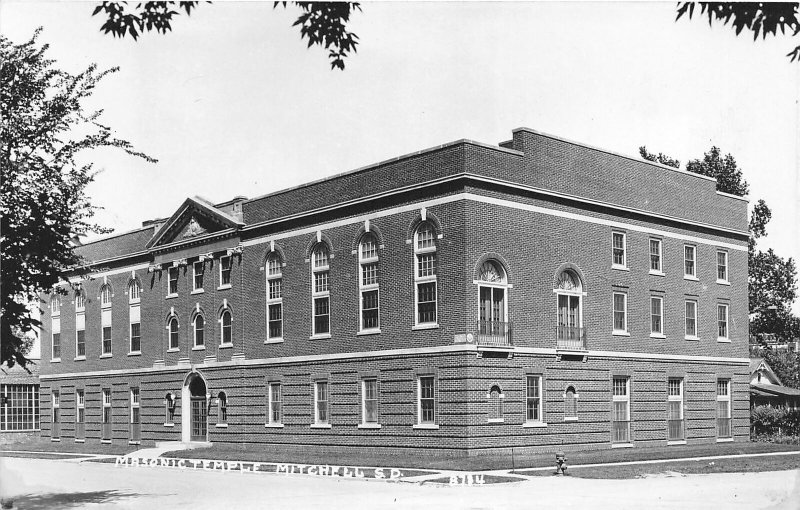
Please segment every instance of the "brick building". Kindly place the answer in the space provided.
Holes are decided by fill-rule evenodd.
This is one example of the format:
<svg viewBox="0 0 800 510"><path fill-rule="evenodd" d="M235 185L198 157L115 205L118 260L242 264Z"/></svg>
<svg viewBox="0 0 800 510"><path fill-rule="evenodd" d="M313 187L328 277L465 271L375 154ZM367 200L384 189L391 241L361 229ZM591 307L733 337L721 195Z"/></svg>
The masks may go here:
<svg viewBox="0 0 800 510"><path fill-rule="evenodd" d="M513 446L531 452L568 448L638 447L748 440L747 201L715 190L715 180L522 128L497 147L464 139L254 199L238 198L215 205L199 198L187 199L169 219L145 222L143 228L82 246L79 251L91 264L88 277L72 274L82 290L54 300L45 321L41 375L42 434L63 441L109 442L204 441L261 447L414 448L427 452L475 454Z"/></svg>

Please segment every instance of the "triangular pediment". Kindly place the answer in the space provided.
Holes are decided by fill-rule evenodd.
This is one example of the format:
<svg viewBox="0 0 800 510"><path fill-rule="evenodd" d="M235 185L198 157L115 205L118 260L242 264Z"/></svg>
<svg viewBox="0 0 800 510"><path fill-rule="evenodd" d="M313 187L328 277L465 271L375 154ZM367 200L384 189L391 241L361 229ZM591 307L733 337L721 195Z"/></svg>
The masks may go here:
<svg viewBox="0 0 800 510"><path fill-rule="evenodd" d="M148 248L156 247L189 241L240 227L242 223L235 218L218 209L205 200L196 197L187 199L181 206L161 227L148 244Z"/></svg>

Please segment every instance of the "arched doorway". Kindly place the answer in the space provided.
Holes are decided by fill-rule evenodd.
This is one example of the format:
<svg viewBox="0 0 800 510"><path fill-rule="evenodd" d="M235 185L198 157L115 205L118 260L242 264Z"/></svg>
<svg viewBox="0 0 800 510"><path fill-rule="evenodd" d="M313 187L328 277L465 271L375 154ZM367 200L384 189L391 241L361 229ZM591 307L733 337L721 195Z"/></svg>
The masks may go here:
<svg viewBox="0 0 800 510"><path fill-rule="evenodd" d="M197 441L206 442L208 429L207 422L208 399L206 382L199 373L193 372L187 376L183 387L182 410L182 437L183 441Z"/></svg>

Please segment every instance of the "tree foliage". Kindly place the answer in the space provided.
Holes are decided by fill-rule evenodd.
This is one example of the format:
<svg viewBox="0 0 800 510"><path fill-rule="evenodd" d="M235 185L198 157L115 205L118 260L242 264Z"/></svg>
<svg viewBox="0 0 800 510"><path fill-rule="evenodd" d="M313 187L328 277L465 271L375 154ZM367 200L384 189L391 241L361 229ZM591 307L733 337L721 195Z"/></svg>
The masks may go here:
<svg viewBox="0 0 800 510"><path fill-rule="evenodd" d="M800 358L797 353L786 350L763 349L760 354L774 371L784 386L800 389L800 372L799 368Z"/></svg>
<svg viewBox="0 0 800 510"><path fill-rule="evenodd" d="M713 21L721 22L726 26L730 23L737 36L745 30L753 33L754 42L761 35L763 40L769 35L776 36L779 28L782 35L788 32L795 37L800 31L800 18L798 9L800 4L785 2L699 2L701 15L706 15L710 26ZM696 2L678 2L676 21L686 14L690 20L693 16ZM786 55L793 61L797 60L800 64L800 44Z"/></svg>
<svg viewBox="0 0 800 510"><path fill-rule="evenodd" d="M353 12L361 10L359 3L343 2L291 2L301 9L302 13L292 25L300 27L301 40L307 39L309 48L314 45L327 49L332 69L337 68L341 70L345 68L345 59L349 53L357 51L358 35L347 30L347 25ZM95 7L93 15L101 14L105 20L100 29L105 33L110 33L117 37L131 36L136 40L142 33L153 31L163 34L172 30L172 20L183 12L188 16L199 6L199 1L156 1L137 3L133 8L126 1L118 2L105 1ZM287 6L288 2L274 2L273 7Z"/></svg>
<svg viewBox="0 0 800 510"><path fill-rule="evenodd" d="M712 146L709 152L705 152L702 160L696 159L689 161L686 166L686 170L695 173L714 178L717 182L717 190L723 192L740 196L744 196L748 194L749 190L749 186L747 182L743 177L742 172L738 167L734 157L730 153L722 157L718 147Z"/></svg>
<svg viewBox="0 0 800 510"><path fill-rule="evenodd" d="M73 236L109 231L91 222L95 211L86 194L86 186L95 178L92 164L79 164L78 159L81 154L100 147L116 147L130 154L151 161L156 161L135 150L129 142L115 137L111 128L100 123L101 111L84 111L82 104L93 92L99 81L117 69L98 71L94 64L77 76L56 68L53 61L45 56L49 45L37 43L40 28L28 42L17 45L0 34L0 105L2 109L0 163L2 171L0 213L2 217L2 329L0 363L27 365L26 339L41 325L30 310L40 304L39 294L52 292L61 277L61 271L80 262L71 242Z"/></svg>
<svg viewBox="0 0 800 510"><path fill-rule="evenodd" d="M639 152L642 158L649 161L657 162L664 165L676 168L680 168L680 161L672 158L660 152L656 155L652 154L647 151L646 146L639 147Z"/></svg>

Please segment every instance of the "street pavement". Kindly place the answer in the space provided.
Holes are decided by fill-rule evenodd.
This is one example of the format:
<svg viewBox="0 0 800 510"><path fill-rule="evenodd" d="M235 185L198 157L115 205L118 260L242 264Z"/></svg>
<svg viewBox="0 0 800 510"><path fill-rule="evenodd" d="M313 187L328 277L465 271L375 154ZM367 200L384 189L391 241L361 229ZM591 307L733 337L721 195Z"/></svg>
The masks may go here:
<svg viewBox="0 0 800 510"><path fill-rule="evenodd" d="M201 509L254 508L349 510L358 509L529 509L542 508L643 509L743 509L800 510L800 470L771 472L649 477L631 480L601 480L570 477L540 477L513 483L460 486L355 478L216 471L201 469L177 469L165 467L124 467L109 463L88 462L83 459L50 460L6 457L0 459L0 496L14 500L14 508L35 510L55 508L114 508L137 509L184 508Z"/></svg>

